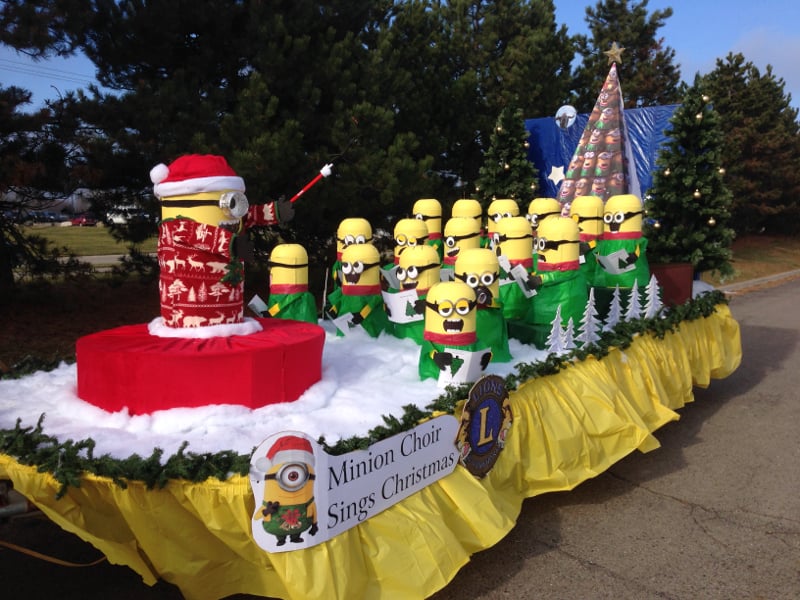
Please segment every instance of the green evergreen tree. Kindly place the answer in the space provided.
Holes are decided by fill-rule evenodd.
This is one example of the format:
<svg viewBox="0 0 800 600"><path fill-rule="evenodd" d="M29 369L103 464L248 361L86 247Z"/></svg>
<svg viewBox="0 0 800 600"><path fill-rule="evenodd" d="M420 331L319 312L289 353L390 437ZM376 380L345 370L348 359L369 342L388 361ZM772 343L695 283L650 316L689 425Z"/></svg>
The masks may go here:
<svg viewBox="0 0 800 600"><path fill-rule="evenodd" d="M724 60L717 59L715 70L703 76L703 89L713 100L715 109L721 114L724 134L722 163L726 171L726 183L734 196L732 227L738 232L800 233L800 126L798 122L798 109L791 107L791 95L784 92L785 82L774 75L769 64L763 73L741 54L729 54Z"/></svg>
<svg viewBox="0 0 800 600"><path fill-rule="evenodd" d="M484 162L479 171L479 177L476 183L476 193L485 206L494 198L509 198L514 199L525 208L535 195L534 183L538 173L527 155L528 141L528 133L525 128L521 108L506 107L501 112L491 135L489 146L485 153Z"/></svg>
<svg viewBox="0 0 800 600"><path fill-rule="evenodd" d="M645 197L647 216L644 232L648 240L647 254L650 261L655 263L688 262L692 264L696 272L716 271L724 276L733 274L730 247L735 233L730 226L732 198L723 178L723 137L719 116L714 107L714 100L705 94L700 87L700 79L699 75L670 120L669 139L659 154L653 186Z"/></svg>
<svg viewBox="0 0 800 600"><path fill-rule="evenodd" d="M681 77L679 67L675 62L675 50L665 45L663 38L657 37L658 31L672 14L672 9L656 10L648 14L648 0L642 0L638 3L625 0L601 0L593 7L586 7L586 19L592 36L576 35L578 54L582 61L576 71L574 84L575 96L572 103L581 112L590 112L607 67L607 57L604 53L616 42L623 48L622 63L618 65L625 108L633 108L678 103L682 93Z"/></svg>

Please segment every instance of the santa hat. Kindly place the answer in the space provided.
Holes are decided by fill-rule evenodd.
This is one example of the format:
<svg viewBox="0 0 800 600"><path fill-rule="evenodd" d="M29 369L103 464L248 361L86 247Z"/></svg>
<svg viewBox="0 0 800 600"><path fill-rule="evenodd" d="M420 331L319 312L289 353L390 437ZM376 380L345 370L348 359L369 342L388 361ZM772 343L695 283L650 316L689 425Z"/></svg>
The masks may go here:
<svg viewBox="0 0 800 600"><path fill-rule="evenodd" d="M309 441L301 437L292 435L288 435L280 438L271 446L267 453L265 458L261 458L256 461L256 467L261 470L264 471L275 465L287 463L303 463L314 466L314 456L312 447Z"/></svg>
<svg viewBox="0 0 800 600"><path fill-rule="evenodd" d="M162 163L152 168L150 172L150 178L154 185L154 192L157 197L165 197L226 190L245 192L244 180L238 176L223 156L194 154L180 157L168 166Z"/></svg>

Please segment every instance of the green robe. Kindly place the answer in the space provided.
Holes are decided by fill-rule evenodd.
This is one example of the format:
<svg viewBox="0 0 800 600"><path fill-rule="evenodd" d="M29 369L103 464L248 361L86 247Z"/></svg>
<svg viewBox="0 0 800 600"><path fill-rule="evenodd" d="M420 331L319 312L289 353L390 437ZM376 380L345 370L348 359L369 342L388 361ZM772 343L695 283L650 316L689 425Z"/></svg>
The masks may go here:
<svg viewBox="0 0 800 600"><path fill-rule="evenodd" d="M316 300L309 291L301 292L281 294L271 294L269 298L269 307L268 311L271 316L277 318L303 321L316 324L318 319L317 314Z"/></svg>
<svg viewBox="0 0 800 600"><path fill-rule="evenodd" d="M382 332L386 332L390 330L390 324L383 305L383 299L381 294L349 295L342 293L337 304L332 306L332 310L336 317L342 316L349 313L360 313L366 306L370 309L367 315L358 326L362 327L371 337L378 337ZM345 335L341 331L337 331L338 336Z"/></svg>
<svg viewBox="0 0 800 600"><path fill-rule="evenodd" d="M431 357L432 353L445 352L449 349L468 351L477 351L487 349L486 345L479 341L463 346L448 346L427 340L423 340L420 349L420 353L418 370L421 381L428 378L438 379L441 370Z"/></svg>
<svg viewBox="0 0 800 600"><path fill-rule="evenodd" d="M595 251L598 258L598 262L593 283L594 287L613 288L617 286L621 288L632 288L635 282L640 290L649 284L650 276L649 267L646 256L647 238L643 237L628 239L609 239L604 237L598 241ZM624 272L618 273L609 272L600 259L602 257L607 257L620 250L623 261L626 254L628 256L638 255L632 266L623 266ZM615 265L619 262L615 260Z"/></svg>

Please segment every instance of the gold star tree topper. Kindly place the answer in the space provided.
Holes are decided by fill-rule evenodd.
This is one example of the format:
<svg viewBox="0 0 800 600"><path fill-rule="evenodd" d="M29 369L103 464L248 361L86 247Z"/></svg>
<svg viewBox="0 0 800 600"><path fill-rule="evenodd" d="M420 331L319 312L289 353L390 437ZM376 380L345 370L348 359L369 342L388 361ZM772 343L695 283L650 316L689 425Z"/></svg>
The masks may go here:
<svg viewBox="0 0 800 600"><path fill-rule="evenodd" d="M608 57L608 64L617 63L622 64L621 54L626 49L618 45L616 41L614 41L611 46L610 50L602 52Z"/></svg>

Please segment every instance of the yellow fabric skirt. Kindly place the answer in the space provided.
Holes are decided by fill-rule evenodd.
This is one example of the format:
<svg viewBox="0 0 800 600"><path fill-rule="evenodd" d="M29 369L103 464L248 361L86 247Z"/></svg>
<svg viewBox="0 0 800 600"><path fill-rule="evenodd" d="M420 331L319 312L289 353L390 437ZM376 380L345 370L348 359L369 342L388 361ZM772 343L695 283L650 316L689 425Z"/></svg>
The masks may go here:
<svg viewBox="0 0 800 600"><path fill-rule="evenodd" d="M712 378L725 378L737 368L742 357L739 327L726 305L719 305L712 316L681 324L678 330L662 339L640 334L626 350L613 349L608 356L574 363L557 374L527 381L509 395L515 419L497 464L485 478L478 480L460 466L450 475L335 538L312 548L276 554L265 553L251 538L251 520L255 504L246 476L198 483L171 481L164 489L148 490L142 482L131 482L124 490L107 478L88 475L60 499L55 498L60 485L49 475L0 454L0 477L13 480L14 486L57 524L97 547L112 563L130 566L151 586L159 577L178 586L187 599L219 598L238 593L296 599L319 598L426 598L446 585L474 553L494 545L513 528L524 499L547 492L568 490L599 474L634 450L648 451L659 446L652 433L667 422L680 418L674 410L693 400L693 385L706 387Z"/></svg>

